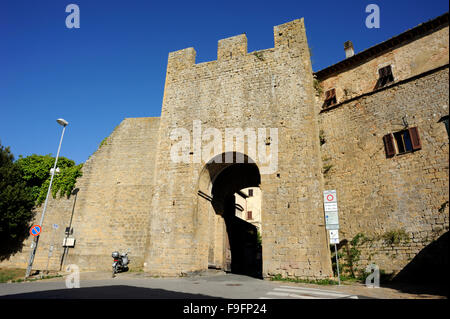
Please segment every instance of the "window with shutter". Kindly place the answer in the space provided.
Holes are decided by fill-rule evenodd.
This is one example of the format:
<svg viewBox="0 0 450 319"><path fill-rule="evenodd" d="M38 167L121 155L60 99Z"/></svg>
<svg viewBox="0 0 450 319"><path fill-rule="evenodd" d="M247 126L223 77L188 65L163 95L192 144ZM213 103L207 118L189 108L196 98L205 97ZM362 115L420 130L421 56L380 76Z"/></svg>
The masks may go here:
<svg viewBox="0 0 450 319"><path fill-rule="evenodd" d="M419 134L418 129L417 127L413 127L408 129L412 145L412 150L420 150L421 148L421 142Z"/></svg>
<svg viewBox="0 0 450 319"><path fill-rule="evenodd" d="M391 157L398 154L398 155L422 149L421 148L421 142L417 126L393 133L388 134L383 137L384 144L387 157Z"/></svg>
<svg viewBox="0 0 450 319"><path fill-rule="evenodd" d="M385 146L386 155L389 159L389 157L393 157L396 153L396 152L393 139L393 135L391 133L386 135L383 138Z"/></svg>
<svg viewBox="0 0 450 319"><path fill-rule="evenodd" d="M323 108L327 108L337 103L336 94L336 93L334 88L327 91L326 91L325 95L325 99L324 103Z"/></svg>
<svg viewBox="0 0 450 319"><path fill-rule="evenodd" d="M375 89L381 88L388 84L395 81L394 80L394 79L391 66L389 64L388 66L381 68L378 70L379 76L379 78L375 87Z"/></svg>
<svg viewBox="0 0 450 319"><path fill-rule="evenodd" d="M252 211L248 211L247 214L247 219L250 220L252 219Z"/></svg>

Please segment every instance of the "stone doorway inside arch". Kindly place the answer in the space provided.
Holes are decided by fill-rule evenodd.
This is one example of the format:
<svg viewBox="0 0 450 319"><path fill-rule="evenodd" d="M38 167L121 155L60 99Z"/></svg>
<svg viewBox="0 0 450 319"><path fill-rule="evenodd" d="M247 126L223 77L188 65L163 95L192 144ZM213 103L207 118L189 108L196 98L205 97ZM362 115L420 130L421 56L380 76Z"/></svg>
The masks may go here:
<svg viewBox="0 0 450 319"><path fill-rule="evenodd" d="M243 154L233 152L232 162L229 152L226 158L225 153L215 157L206 164L200 176L199 189L199 210L201 215L207 218L207 234L208 241L204 246L208 251L208 268L222 269L227 272L262 278L262 231L261 227L262 217L261 209L262 195L260 188L261 179L258 167L251 158Z"/></svg>

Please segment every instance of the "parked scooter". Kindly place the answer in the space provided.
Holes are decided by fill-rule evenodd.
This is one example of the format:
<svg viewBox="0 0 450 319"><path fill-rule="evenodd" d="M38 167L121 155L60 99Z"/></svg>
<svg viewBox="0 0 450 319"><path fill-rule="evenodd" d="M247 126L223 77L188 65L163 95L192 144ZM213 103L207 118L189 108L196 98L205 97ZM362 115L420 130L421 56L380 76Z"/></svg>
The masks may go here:
<svg viewBox="0 0 450 319"><path fill-rule="evenodd" d="M112 277L114 278L116 273L129 270L128 269L129 260L128 255L129 251L128 249L126 253L121 253L121 254L117 251L113 252L112 255L114 261L112 265Z"/></svg>

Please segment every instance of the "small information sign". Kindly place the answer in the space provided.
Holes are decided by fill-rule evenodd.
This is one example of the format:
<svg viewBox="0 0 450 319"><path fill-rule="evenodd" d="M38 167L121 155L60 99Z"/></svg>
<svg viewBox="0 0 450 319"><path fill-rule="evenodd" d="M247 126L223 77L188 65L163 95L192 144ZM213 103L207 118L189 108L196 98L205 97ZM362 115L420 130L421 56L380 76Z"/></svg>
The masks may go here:
<svg viewBox="0 0 450 319"><path fill-rule="evenodd" d="M337 201L336 190L328 190L323 192L324 198L325 221L326 229L329 230L338 230L339 228L338 209L337 205Z"/></svg>

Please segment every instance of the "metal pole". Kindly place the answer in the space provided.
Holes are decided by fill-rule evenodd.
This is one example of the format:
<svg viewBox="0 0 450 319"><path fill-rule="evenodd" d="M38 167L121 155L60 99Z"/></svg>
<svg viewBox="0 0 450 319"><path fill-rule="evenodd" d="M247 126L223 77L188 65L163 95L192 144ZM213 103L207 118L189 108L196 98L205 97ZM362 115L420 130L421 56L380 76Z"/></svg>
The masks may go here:
<svg viewBox="0 0 450 319"><path fill-rule="evenodd" d="M341 284L340 281L340 275L339 268L338 255L337 244L335 244L335 250L336 260L337 270L338 278L338 282L339 286Z"/></svg>
<svg viewBox="0 0 450 319"><path fill-rule="evenodd" d="M44 218L48 202L48 200L51 190L51 188L54 176L56 172L56 167L59 155L62 142L66 126L67 125L64 125L58 149L56 158L54 164L53 170L51 172L51 178L47 193L45 202L43 210L39 224L41 227L41 232L42 230L42 225ZM37 248L38 243L40 235L39 235L34 238L34 239L31 250L28 264L26 272L25 277L29 277L31 272L32 266Z"/></svg>
<svg viewBox="0 0 450 319"><path fill-rule="evenodd" d="M73 205L72 212L69 224L69 229L67 233L65 235L65 239L66 241L69 236L71 231L72 225L71 227L74 213L75 206L76 204L77 196L79 189L77 188L75 188L72 192L71 194L75 196ZM68 254L68 247L65 245L61 260L60 266L60 270L62 270L62 267L67 254ZM65 242L63 243L65 244Z"/></svg>
<svg viewBox="0 0 450 319"><path fill-rule="evenodd" d="M52 236L51 242L49 248L47 264L46 268L45 273L48 274L49 261L53 254L55 238L56 228L53 227Z"/></svg>

